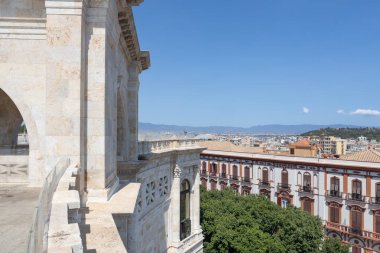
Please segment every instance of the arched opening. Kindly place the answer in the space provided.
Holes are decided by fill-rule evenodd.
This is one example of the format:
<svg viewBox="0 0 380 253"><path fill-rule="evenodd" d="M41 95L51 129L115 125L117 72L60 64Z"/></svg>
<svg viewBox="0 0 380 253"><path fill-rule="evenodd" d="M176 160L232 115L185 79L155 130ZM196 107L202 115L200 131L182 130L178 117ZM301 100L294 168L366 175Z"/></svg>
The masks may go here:
<svg viewBox="0 0 380 253"><path fill-rule="evenodd" d="M312 191L311 178L311 174L307 172L305 174L304 172L303 179L303 191L306 192L310 192Z"/></svg>
<svg viewBox="0 0 380 253"><path fill-rule="evenodd" d="M182 240L190 236L191 234L191 229L190 208L190 184L188 180L183 180L181 184L180 199L180 239Z"/></svg>
<svg viewBox="0 0 380 253"><path fill-rule="evenodd" d="M222 170L221 177L223 178L227 178L227 173L226 175L227 168L226 164L222 164Z"/></svg>
<svg viewBox="0 0 380 253"><path fill-rule="evenodd" d="M0 91L0 182L24 182L28 180L28 166L29 144L27 127L21 114L15 103L12 100L1 88Z"/></svg>
<svg viewBox="0 0 380 253"><path fill-rule="evenodd" d="M3 152L15 152L16 150L21 148L26 149L29 147L27 136L27 130L21 114L14 102L11 99L1 88L0 90L0 147Z"/></svg>
<svg viewBox="0 0 380 253"><path fill-rule="evenodd" d="M283 169L281 173L281 188L283 189L287 189L289 188L288 181L288 171L285 169Z"/></svg>
<svg viewBox="0 0 380 253"><path fill-rule="evenodd" d="M232 176L233 181L234 180L238 180L238 166L234 165L233 167Z"/></svg>

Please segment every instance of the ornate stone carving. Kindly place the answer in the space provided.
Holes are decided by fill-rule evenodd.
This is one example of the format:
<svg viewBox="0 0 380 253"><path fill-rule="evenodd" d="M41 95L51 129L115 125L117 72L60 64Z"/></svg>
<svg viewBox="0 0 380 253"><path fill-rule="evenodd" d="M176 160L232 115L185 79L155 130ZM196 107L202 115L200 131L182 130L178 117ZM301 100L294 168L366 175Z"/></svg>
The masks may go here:
<svg viewBox="0 0 380 253"><path fill-rule="evenodd" d="M182 174L182 171L178 165L177 164L173 172L174 178L180 178Z"/></svg>

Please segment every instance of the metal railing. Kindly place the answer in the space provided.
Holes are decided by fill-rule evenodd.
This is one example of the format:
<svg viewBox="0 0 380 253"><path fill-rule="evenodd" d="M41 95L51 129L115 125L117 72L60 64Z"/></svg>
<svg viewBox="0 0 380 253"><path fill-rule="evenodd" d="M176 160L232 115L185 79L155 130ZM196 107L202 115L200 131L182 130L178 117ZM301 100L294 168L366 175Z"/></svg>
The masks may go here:
<svg viewBox="0 0 380 253"><path fill-rule="evenodd" d="M327 191L326 192L326 196L330 197L341 198L342 198L343 194L344 193L334 190L329 190Z"/></svg>
<svg viewBox="0 0 380 253"><path fill-rule="evenodd" d="M270 187L270 182L269 181L259 180L259 185L265 187Z"/></svg>
<svg viewBox="0 0 380 253"><path fill-rule="evenodd" d="M278 183L278 185L277 185L279 189L284 190L290 190L291 188L291 184L285 183Z"/></svg>
<svg viewBox="0 0 380 253"><path fill-rule="evenodd" d="M365 202L365 196L361 195L363 194L355 193L347 193L347 199L350 200L362 202Z"/></svg>
<svg viewBox="0 0 380 253"><path fill-rule="evenodd" d="M27 253L47 253L47 240L49 225L50 214L52 202L53 195L57 188L58 184L66 169L69 167L70 161L69 159L61 159L56 165L49 173L46 177L44 181L43 186L40 192L38 201L34 211L32 225L29 234L27 245Z"/></svg>
<svg viewBox="0 0 380 253"><path fill-rule="evenodd" d="M370 199L370 203L373 204L380 204L380 197L371 197Z"/></svg>

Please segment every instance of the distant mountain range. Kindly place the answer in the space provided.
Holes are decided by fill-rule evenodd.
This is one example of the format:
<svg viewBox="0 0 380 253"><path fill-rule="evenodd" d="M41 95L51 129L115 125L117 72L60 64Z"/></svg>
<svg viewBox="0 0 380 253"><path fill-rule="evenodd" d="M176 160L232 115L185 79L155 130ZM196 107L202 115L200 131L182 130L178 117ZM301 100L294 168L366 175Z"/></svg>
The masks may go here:
<svg viewBox="0 0 380 253"><path fill-rule="evenodd" d="M184 133L184 131L194 134L203 134L207 133L216 134L243 134L268 135L272 134L281 135L279 134L289 135L293 134L296 135L311 131L316 130L323 128L358 128L361 126L347 125L342 124L328 125L315 125L311 124L293 125L282 125L278 124L266 125L259 125L246 128L240 127L211 126L207 127L192 127L188 126L166 125L146 123L139 122L139 131L142 133L152 132L157 133L163 133L167 132L176 133Z"/></svg>

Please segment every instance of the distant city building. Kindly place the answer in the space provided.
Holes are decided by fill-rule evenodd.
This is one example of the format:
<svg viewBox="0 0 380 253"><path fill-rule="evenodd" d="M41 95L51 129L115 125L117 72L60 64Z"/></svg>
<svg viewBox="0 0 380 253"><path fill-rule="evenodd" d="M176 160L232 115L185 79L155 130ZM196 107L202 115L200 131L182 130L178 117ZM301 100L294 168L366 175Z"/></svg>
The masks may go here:
<svg viewBox="0 0 380 253"><path fill-rule="evenodd" d="M313 142L308 139L302 139L297 142L289 145L289 154L291 155L303 157L317 157L319 149L318 144L317 146L316 142Z"/></svg>
<svg viewBox="0 0 380 253"><path fill-rule="evenodd" d="M230 187L241 195L258 194L265 196L282 207L293 205L313 215L319 216L323 221L326 236L339 239L343 242L351 245L351 252L359 253L380 252L380 156L370 149L356 156L346 157L352 161L333 159L322 159L302 157L271 155L260 153L224 151L220 149L216 150L209 146L208 150L203 151L201 155L201 184L208 189L218 190ZM299 144L306 144L305 140ZM367 160L372 162L362 162Z"/></svg>

